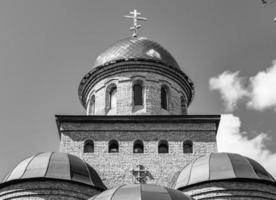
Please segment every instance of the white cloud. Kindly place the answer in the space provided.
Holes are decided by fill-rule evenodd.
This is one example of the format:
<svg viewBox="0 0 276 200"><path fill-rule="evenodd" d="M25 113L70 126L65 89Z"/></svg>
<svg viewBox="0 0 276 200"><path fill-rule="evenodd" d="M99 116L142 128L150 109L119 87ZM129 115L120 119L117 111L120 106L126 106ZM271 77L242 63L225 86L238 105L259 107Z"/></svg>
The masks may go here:
<svg viewBox="0 0 276 200"><path fill-rule="evenodd" d="M276 160L276 153L272 153L269 149L266 148L265 142L271 139L269 137L266 133L261 133L255 137L251 139L248 138L249 133L240 131L241 125L240 118L231 114L221 115L221 120L217 136L218 152L228 152L237 153L251 158L257 161L261 164L276 178L276 170L275 166Z"/></svg>
<svg viewBox="0 0 276 200"><path fill-rule="evenodd" d="M226 111L233 111L237 106L238 101L242 99L247 101L247 107L253 109L258 110L262 110L272 108L276 111L276 59L272 66L264 71L257 72L257 75L248 78L248 87L244 87L245 78L239 77L239 72L231 72L227 71L223 73L216 77L212 77L209 82L210 88L212 90L218 90L220 93L225 105Z"/></svg>
<svg viewBox="0 0 276 200"><path fill-rule="evenodd" d="M246 96L247 96L247 91L244 89L243 84L243 80L242 78L238 76L240 72L235 72L233 73L226 71L216 77L211 78L209 82L210 88L210 89L219 91L224 102L225 107L227 111L231 111L235 109L238 101L239 100Z"/></svg>
<svg viewBox="0 0 276 200"><path fill-rule="evenodd" d="M266 71L262 71L260 72L255 76L250 78L251 91L250 94L250 100L247 104L248 106L257 110L262 110L268 108L272 108L276 109L276 60L274 60L273 63L272 67L267 69Z"/></svg>

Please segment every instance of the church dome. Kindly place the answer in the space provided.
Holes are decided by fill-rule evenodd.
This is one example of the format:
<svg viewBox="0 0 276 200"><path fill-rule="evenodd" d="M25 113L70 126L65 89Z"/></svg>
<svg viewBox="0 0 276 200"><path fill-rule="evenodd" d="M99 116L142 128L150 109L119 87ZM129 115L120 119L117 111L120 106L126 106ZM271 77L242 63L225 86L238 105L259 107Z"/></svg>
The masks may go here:
<svg viewBox="0 0 276 200"><path fill-rule="evenodd" d="M221 180L238 179L244 179L270 182L275 183L274 179L264 168L264 167L257 162L247 157L238 154L228 153L212 153L208 155L200 157L196 159L185 167L180 173L176 180L174 188L176 189L180 189L187 186L199 183L206 182Z"/></svg>
<svg viewBox="0 0 276 200"><path fill-rule="evenodd" d="M70 181L84 184L95 187L102 190L106 189L99 176L95 170L88 164L76 156L70 154L58 152L46 152L44 153L40 153L30 157L20 162L5 178L2 183L3 184L10 182L14 182L26 180L39 179L50 179Z"/></svg>
<svg viewBox="0 0 276 200"><path fill-rule="evenodd" d="M90 200L125 200L133 199L154 200L192 200L192 198L186 195L179 191L172 189L151 184L128 184L130 185L125 185L117 187L113 189L107 190L89 199Z"/></svg>
<svg viewBox="0 0 276 200"><path fill-rule="evenodd" d="M179 66L176 61L170 53L164 48L159 44L155 42L144 37L130 37L118 41L105 50L103 53L98 56L93 66L96 67L104 65L121 60L140 60L155 61L160 62L170 67L177 68L179 69Z"/></svg>

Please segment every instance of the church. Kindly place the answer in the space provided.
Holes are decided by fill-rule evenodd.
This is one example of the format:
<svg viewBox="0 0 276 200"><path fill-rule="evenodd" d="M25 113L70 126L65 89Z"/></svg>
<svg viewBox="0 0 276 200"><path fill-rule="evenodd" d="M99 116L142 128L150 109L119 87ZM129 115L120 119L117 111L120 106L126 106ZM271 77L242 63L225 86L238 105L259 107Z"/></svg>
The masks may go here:
<svg viewBox="0 0 276 200"><path fill-rule="evenodd" d="M91 69L81 80L78 89L78 98L86 111L87 115L56 115L56 121L60 141L59 152L50 152L38 153L21 161L14 168L10 170L0 184L0 199L19 200L130 200L173 200L228 199L247 200L276 199L276 182L272 175L259 163L247 157L238 154L217 152L216 136L220 121L220 115L189 115L189 106L192 102L195 92L193 81L185 73L171 54L160 44L146 37L138 36L137 31L141 27L137 22L145 19L135 9L128 18L133 19L133 36L117 41L99 55Z"/></svg>

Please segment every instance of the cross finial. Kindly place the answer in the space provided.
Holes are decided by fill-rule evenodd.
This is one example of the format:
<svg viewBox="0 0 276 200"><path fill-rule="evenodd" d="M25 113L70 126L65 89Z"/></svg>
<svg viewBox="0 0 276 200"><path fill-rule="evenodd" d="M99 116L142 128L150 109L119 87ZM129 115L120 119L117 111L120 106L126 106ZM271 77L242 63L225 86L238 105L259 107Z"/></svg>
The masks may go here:
<svg viewBox="0 0 276 200"><path fill-rule="evenodd" d="M148 170L147 171L143 165L137 165L135 169L132 170L132 173L138 183L143 183L143 184L147 183L148 180L154 180L154 179L150 172Z"/></svg>
<svg viewBox="0 0 276 200"><path fill-rule="evenodd" d="M124 16L125 18L129 18L133 19L133 26L129 28L131 29L128 29L133 31L133 35L131 36L136 37L137 37L137 31L140 27L141 29L141 25L138 25L138 20L142 21L146 21L147 19L148 18L140 17L138 16L142 14L136 11L138 10L135 9L129 13L132 15L128 16L129 15Z"/></svg>

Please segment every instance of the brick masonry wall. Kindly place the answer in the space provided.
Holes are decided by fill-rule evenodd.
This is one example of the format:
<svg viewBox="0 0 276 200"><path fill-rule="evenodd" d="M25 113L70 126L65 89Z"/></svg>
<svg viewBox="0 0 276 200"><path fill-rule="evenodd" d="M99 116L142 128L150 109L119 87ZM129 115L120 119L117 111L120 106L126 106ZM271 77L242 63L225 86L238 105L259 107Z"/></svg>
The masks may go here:
<svg viewBox="0 0 276 200"><path fill-rule="evenodd" d="M18 183L11 184L3 187L2 188L0 184L0 199L7 199L14 200L12 199L21 200L86 200L95 195L96 194L100 193L100 191L92 187L86 186L82 184L73 183L62 181L46 180L42 181L34 180L35 181L28 180L30 181L25 181Z"/></svg>
<svg viewBox="0 0 276 200"><path fill-rule="evenodd" d="M158 74L150 72L127 72L111 76L100 81L91 89L87 99L87 103L91 99L92 95L95 95L95 115L139 115L143 114L160 115L165 114L163 115L171 114L178 115L182 114L181 103L180 97L183 95L186 100L185 93L177 83L170 79ZM136 80L140 80L143 82L144 102L144 106L135 108L133 105L133 92L132 88L133 84ZM108 103L107 98L108 93L106 92L109 85L116 85L117 89L117 109L108 111L106 109ZM164 85L169 89L168 94L168 110L161 109L161 86ZM92 114L88 110L88 114ZM89 109L89 106L86 107Z"/></svg>
<svg viewBox="0 0 276 200"><path fill-rule="evenodd" d="M82 158L92 166L93 166L103 180L104 184L109 188L122 184L133 183L137 181L132 171L136 169L138 165L143 165L148 173L147 183L155 183L164 186L170 186L171 180L175 173L183 168L187 164L197 157L213 152L217 152L216 145L216 127L215 123L204 123L194 120L194 122L178 123L116 123L62 123L60 127L61 131L60 151L70 153L78 156ZM158 142L161 140L167 140L169 144L169 154L158 154ZM133 144L138 138L144 142L144 153L141 154L133 153ZM116 139L119 143L119 153L108 153L108 142L112 139ZM94 140L94 153L83 153L84 142L88 139ZM183 154L183 141L188 139L193 141L193 153Z"/></svg>
<svg viewBox="0 0 276 200"><path fill-rule="evenodd" d="M212 199L216 200L230 200L228 199L235 200L262 200L266 199L267 200L276 200L276 184L271 183L271 184L262 183L257 181L256 182L250 181L252 182L246 181L233 181L229 180L227 181L222 181L206 183L187 188L182 190L185 194L189 195L197 200L205 199L204 200Z"/></svg>

